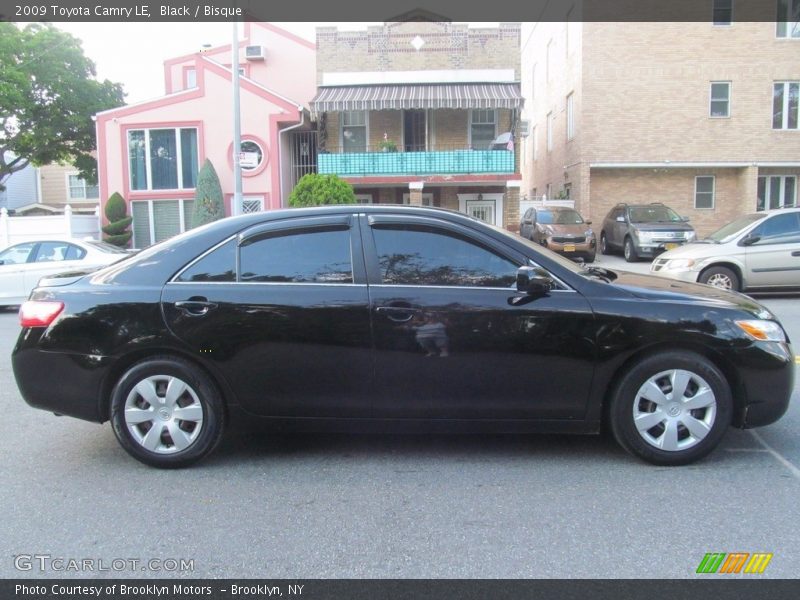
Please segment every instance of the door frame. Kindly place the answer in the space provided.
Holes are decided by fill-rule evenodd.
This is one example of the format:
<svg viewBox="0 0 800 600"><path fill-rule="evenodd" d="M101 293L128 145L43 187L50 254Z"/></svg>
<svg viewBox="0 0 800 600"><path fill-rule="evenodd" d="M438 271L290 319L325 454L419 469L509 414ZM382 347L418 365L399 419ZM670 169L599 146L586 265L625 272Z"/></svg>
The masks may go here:
<svg viewBox="0 0 800 600"><path fill-rule="evenodd" d="M457 194L459 205L459 211L466 214L467 212L467 202L479 200L478 196L480 195L483 201L495 201L495 222L491 224L501 227L503 226L504 202L504 192L497 192L495 193L461 193Z"/></svg>

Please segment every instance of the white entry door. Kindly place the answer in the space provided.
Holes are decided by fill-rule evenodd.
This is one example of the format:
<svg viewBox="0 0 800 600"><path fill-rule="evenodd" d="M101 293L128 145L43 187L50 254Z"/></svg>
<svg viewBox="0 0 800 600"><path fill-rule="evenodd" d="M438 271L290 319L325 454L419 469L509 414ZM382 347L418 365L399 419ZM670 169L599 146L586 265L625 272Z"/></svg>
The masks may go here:
<svg viewBox="0 0 800 600"><path fill-rule="evenodd" d="M503 193L488 193L486 194L458 194L460 211L489 224L502 226L503 212Z"/></svg>

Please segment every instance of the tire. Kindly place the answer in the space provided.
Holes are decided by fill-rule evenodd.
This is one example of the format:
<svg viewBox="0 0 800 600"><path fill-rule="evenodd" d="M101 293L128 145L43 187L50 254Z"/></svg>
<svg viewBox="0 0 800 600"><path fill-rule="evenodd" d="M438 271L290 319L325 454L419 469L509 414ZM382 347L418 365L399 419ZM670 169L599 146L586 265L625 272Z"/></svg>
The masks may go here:
<svg viewBox="0 0 800 600"><path fill-rule="evenodd" d="M735 291L740 291L741 285L739 278L734 271L726 267L710 267L702 272L698 279L699 283L703 283L724 289Z"/></svg>
<svg viewBox="0 0 800 600"><path fill-rule="evenodd" d="M650 463L665 466L685 465L703 458L718 445L731 423L733 411L733 402L729 384L717 367L702 356L691 352L670 351L651 356L640 361L626 372L612 393L608 415L612 432L618 443L630 453ZM683 390L679 399L673 399L673 391Z"/></svg>
<svg viewBox="0 0 800 600"><path fill-rule="evenodd" d="M121 446L132 456L143 463L157 468L182 468L195 463L213 451L220 442L224 428L225 412L219 392L208 376L189 361L169 356L159 356L136 363L122 376L112 392L111 407L111 421L114 432ZM158 436L151 435L155 427L161 428ZM169 392L171 385L176 388Z"/></svg>
<svg viewBox="0 0 800 600"><path fill-rule="evenodd" d="M608 245L606 233L602 230L600 238L600 248L601 254L606 255L610 255L611 251Z"/></svg>
<svg viewBox="0 0 800 600"><path fill-rule="evenodd" d="M586 263L592 263L595 261L596 257L596 252L595 252L588 255L587 256L585 260Z"/></svg>
<svg viewBox="0 0 800 600"><path fill-rule="evenodd" d="M639 258L634 245L630 237L626 237L624 244L624 257L626 261L630 263L638 261Z"/></svg>

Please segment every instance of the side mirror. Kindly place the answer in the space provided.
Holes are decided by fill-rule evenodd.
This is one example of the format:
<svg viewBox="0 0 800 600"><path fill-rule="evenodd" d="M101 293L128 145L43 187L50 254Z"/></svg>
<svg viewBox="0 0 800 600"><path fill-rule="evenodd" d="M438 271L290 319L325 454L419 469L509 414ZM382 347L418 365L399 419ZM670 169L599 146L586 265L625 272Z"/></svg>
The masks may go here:
<svg viewBox="0 0 800 600"><path fill-rule="evenodd" d="M750 246L755 244L761 240L761 236L757 235L749 235L743 239L740 243L740 245L745 246Z"/></svg>
<svg viewBox="0 0 800 600"><path fill-rule="evenodd" d="M681 217L682 222L688 222L690 221L690 217L686 216L682 216L684 217Z"/></svg>
<svg viewBox="0 0 800 600"><path fill-rule="evenodd" d="M517 291L534 296L545 296L553 287L554 281L547 271L540 268L536 268L527 266L521 266L517 272Z"/></svg>
<svg viewBox="0 0 800 600"><path fill-rule="evenodd" d="M617 222L624 223L625 221L625 217L623 216L618 216L616 219Z"/></svg>
<svg viewBox="0 0 800 600"><path fill-rule="evenodd" d="M585 221L586 226L587 225L591 225L592 224L592 220L589 220Z"/></svg>

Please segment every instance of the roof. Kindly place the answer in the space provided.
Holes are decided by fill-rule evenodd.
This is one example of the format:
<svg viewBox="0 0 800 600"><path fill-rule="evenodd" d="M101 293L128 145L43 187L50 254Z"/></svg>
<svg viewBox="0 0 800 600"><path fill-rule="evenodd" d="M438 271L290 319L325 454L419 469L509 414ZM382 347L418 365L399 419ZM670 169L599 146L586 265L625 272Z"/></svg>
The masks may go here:
<svg viewBox="0 0 800 600"><path fill-rule="evenodd" d="M521 108L523 101L518 83L457 83L459 84L379 85L321 87L311 103L312 110L317 113L333 111L404 109L430 109L453 108L470 109Z"/></svg>

